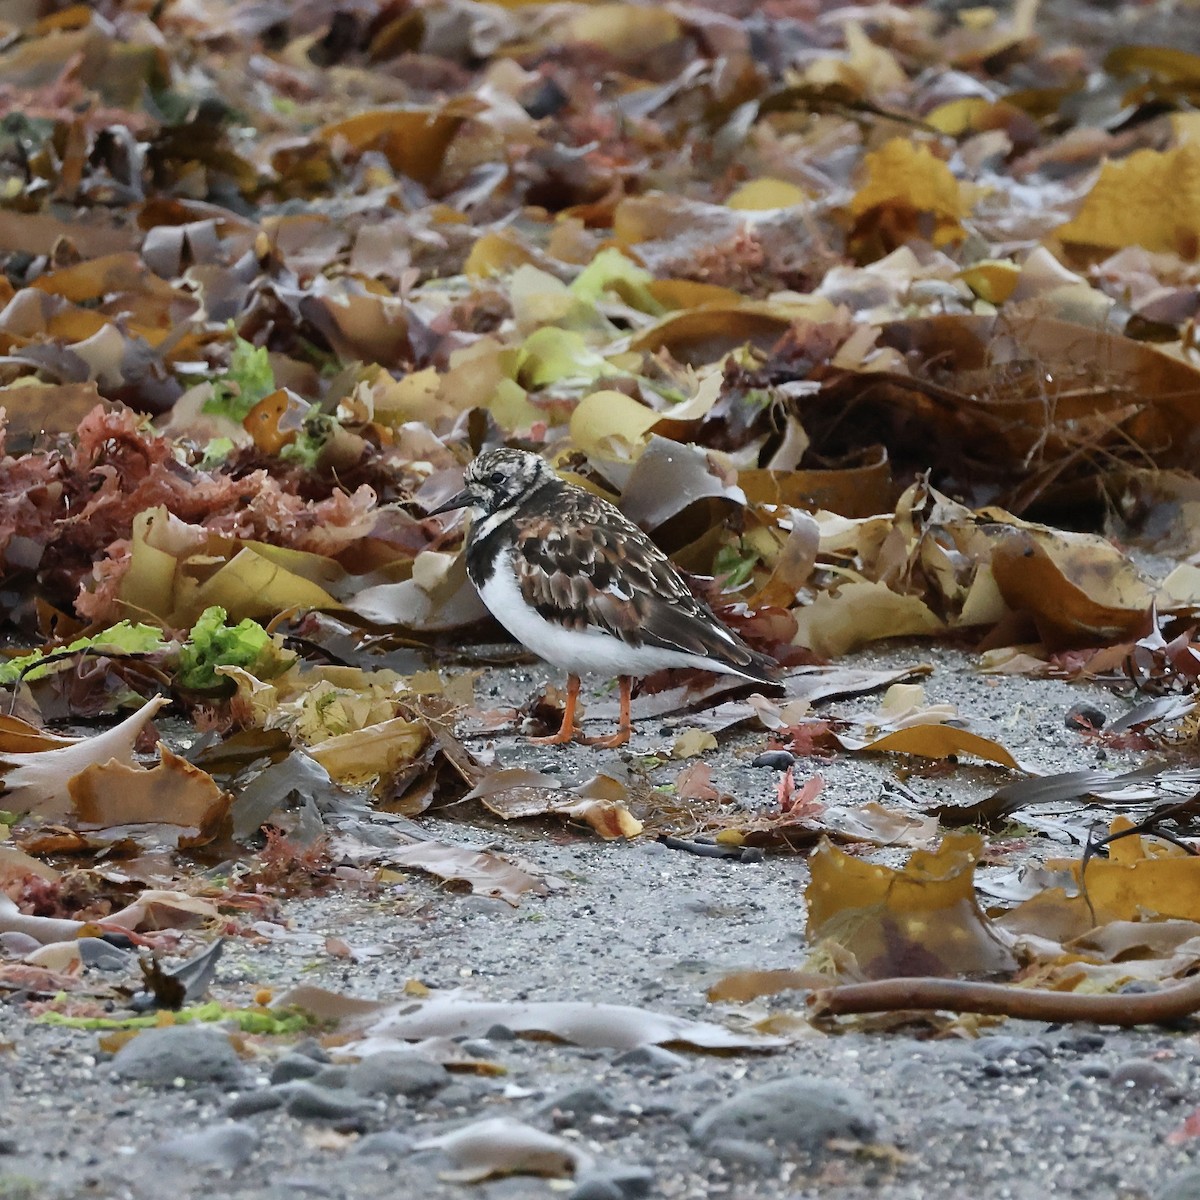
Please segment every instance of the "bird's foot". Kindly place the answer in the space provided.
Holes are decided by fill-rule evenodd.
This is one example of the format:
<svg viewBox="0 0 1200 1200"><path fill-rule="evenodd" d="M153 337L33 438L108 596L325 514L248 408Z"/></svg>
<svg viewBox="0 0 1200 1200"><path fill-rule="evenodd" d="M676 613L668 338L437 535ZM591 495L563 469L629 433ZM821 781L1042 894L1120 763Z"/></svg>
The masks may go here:
<svg viewBox="0 0 1200 1200"><path fill-rule="evenodd" d="M575 740L577 730L564 724L555 734L546 736L532 736L527 739L530 744L537 745L554 745L567 744Z"/></svg>
<svg viewBox="0 0 1200 1200"><path fill-rule="evenodd" d="M631 727L622 727L613 734L595 737L579 737L580 743L589 746L603 748L615 748L627 744L630 740L632 732Z"/></svg>

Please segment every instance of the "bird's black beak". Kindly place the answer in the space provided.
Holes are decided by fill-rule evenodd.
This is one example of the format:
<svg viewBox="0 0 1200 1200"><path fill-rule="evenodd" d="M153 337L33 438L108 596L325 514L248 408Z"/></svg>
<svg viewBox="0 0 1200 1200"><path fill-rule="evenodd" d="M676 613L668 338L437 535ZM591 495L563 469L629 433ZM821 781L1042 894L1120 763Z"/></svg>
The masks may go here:
<svg viewBox="0 0 1200 1200"><path fill-rule="evenodd" d="M426 516L432 516L480 503L480 498L471 488L465 488L440 505L428 511Z"/></svg>

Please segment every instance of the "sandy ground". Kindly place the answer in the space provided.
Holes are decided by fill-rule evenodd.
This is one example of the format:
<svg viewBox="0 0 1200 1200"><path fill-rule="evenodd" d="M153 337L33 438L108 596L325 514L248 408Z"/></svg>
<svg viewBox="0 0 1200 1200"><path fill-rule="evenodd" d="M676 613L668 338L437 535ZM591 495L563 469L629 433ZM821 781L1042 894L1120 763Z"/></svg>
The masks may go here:
<svg viewBox="0 0 1200 1200"><path fill-rule="evenodd" d="M0 1197L552 1197L963 1197L1180 1197L1200 1194L1184 1177L1195 1157L1194 1142L1166 1140L1200 1102L1200 1045L1194 1031L998 1024L979 1038L929 1038L919 1031L800 1033L785 1047L767 1053L633 1052L512 1039L502 1029L467 1044L473 1053L504 1068L503 1075L454 1074L429 1094L357 1098L342 1067L318 1064L312 1081L346 1103L347 1111L319 1118L270 1081L288 1047L276 1040L223 1078L150 1084L120 1080L93 1033L39 1024L16 1002L0 1008ZM349 995L400 1001L408 979L436 988L466 988L488 1000L577 1000L634 1005L744 1031L751 1019L803 1008L794 992L745 1008L708 1004L706 986L735 968L796 966L804 959L804 857L779 855L751 864L697 857L647 841L605 843L554 821L466 823L439 818L420 822L433 835L514 855L559 880L557 889L516 906L452 891L418 874L369 895L348 889L288 905L289 926L261 943L236 939L228 948L212 995L231 1004L247 1004L256 988L310 983ZM1097 750L1063 725L1065 711L1084 700L1115 716L1129 702L1102 690L1053 682L983 678L957 651L906 643L854 659L871 668L931 662L928 701L954 703L977 731L1000 739L1019 759L1044 772L1097 765ZM819 1097L844 1085L859 1116L874 1123L868 1145L819 1153L693 1136L694 1119L761 1082L779 1079ZM446 1158L416 1142L500 1115L555 1132L595 1162L581 1183L522 1175L470 1185L445 1181ZM499 760L584 779L601 766L634 767L678 734L658 720L644 724L629 751L532 747L507 734L494 742ZM751 808L771 803L777 776L749 762L766 744L765 732L747 727L724 734L710 760L715 784ZM883 757L845 756L821 765L830 798L902 804L893 788L895 762ZM967 768L939 779L906 781L918 798L969 802L998 784L992 770ZM534 667L493 671L482 683L500 702L525 697L548 674ZM996 874L1066 848L1037 837ZM841 714L877 707L878 696L823 705ZM329 933L346 941L355 957L335 959L324 948ZM1132 765L1139 756L1109 752L1104 766Z"/></svg>

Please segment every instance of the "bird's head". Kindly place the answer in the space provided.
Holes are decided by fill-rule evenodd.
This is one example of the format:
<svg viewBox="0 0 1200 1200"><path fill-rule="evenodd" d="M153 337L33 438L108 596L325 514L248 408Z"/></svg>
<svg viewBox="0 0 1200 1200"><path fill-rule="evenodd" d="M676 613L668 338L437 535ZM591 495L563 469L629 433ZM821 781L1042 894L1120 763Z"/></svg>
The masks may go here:
<svg viewBox="0 0 1200 1200"><path fill-rule="evenodd" d="M539 456L530 452L500 447L484 453L474 460L465 472L463 489L428 514L432 515L466 507L471 508L477 517L494 514L515 506L530 492L558 478L552 468Z"/></svg>

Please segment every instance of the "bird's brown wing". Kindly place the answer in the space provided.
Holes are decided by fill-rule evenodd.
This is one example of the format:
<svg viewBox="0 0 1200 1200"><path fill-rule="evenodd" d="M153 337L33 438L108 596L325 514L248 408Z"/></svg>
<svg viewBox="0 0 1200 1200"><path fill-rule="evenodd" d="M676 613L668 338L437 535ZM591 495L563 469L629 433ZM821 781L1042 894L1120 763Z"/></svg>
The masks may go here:
<svg viewBox="0 0 1200 1200"><path fill-rule="evenodd" d="M649 646L712 659L752 678L771 682L771 662L750 649L697 599L664 554L647 536L611 505L574 488L558 494L559 511L529 514L516 518L513 561L522 595L541 615L575 629L598 628L633 646Z"/></svg>

